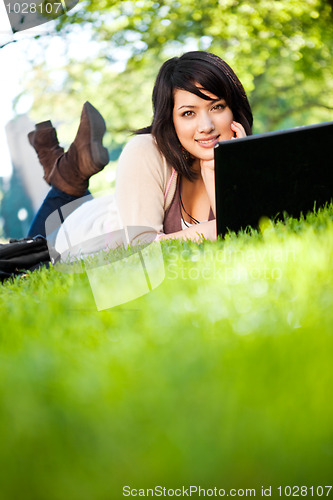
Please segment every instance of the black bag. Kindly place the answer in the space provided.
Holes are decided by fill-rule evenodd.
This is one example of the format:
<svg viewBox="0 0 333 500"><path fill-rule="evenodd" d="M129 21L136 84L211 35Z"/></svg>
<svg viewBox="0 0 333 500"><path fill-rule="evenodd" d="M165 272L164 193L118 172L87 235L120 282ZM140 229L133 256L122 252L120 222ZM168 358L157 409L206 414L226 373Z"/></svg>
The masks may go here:
<svg viewBox="0 0 333 500"><path fill-rule="evenodd" d="M11 239L9 243L4 244L0 244L0 280L1 282L10 277L13 276L19 275L27 271L32 271L42 266L49 266L50 258L47 241L43 236L37 236L32 238L16 239Z"/></svg>

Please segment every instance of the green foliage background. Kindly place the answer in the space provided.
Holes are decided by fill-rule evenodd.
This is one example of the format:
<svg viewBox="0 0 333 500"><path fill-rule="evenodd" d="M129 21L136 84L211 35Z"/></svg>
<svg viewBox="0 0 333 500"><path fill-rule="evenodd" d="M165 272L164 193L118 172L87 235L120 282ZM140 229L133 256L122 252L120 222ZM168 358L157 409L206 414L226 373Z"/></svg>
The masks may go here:
<svg viewBox="0 0 333 500"><path fill-rule="evenodd" d="M331 120L333 108L333 19L332 4L327 0L219 0L162 0L113 1L107 0L89 0L79 3L78 10L55 21L56 33L33 42L32 71L25 79L25 91L35 96L32 112L36 120L51 117L63 124L63 137L70 141L76 129L83 100L89 99L106 117L109 133L105 140L111 150L126 141L128 130L148 125L151 119L151 91L156 74L162 62L168 58L192 49L212 51L226 60L236 71L248 92L255 116L255 132L259 132L318 122ZM64 63L54 67L54 60L49 51L50 45L58 40ZM81 50L74 57L70 50L73 43L81 43Z"/></svg>

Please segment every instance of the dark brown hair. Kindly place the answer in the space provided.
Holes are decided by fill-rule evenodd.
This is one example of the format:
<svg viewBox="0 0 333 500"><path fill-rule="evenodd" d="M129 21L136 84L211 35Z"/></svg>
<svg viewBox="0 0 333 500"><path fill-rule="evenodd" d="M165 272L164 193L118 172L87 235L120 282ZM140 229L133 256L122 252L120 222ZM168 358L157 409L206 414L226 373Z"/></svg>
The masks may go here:
<svg viewBox="0 0 333 500"><path fill-rule="evenodd" d="M233 113L234 120L242 124L248 136L252 134L253 115L244 89L239 79L227 63L216 55L202 51L192 51L184 54L180 57L174 57L163 64L157 76L152 95L154 116L151 126L137 131L137 133L151 133L155 138L158 146L168 163L174 167L177 172L191 180L197 177L191 169L192 161L185 158L175 130L173 121L174 93L175 89L180 89L188 91L206 100L211 100L208 96L202 93L196 85L200 84L201 88L215 95L220 99L224 99Z"/></svg>

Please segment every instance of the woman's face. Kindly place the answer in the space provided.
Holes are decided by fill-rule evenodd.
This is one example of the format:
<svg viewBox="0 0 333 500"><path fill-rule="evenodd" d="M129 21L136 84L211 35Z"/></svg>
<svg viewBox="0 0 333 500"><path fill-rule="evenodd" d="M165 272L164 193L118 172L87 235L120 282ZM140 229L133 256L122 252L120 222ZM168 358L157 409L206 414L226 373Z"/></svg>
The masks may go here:
<svg viewBox="0 0 333 500"><path fill-rule="evenodd" d="M201 160L212 160L214 157L214 147L217 142L230 139L235 136L230 127L233 121L233 113L224 100L199 87L200 92L211 98L211 100L205 100L194 94L181 89L176 89L174 93L174 99L173 120L175 129L179 140L182 146L194 157Z"/></svg>

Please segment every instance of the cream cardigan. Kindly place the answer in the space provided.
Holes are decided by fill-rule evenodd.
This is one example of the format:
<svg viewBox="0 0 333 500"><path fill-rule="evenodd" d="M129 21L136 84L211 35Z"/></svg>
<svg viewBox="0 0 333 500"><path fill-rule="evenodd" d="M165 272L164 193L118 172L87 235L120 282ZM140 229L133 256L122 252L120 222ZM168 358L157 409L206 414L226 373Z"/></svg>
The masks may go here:
<svg viewBox="0 0 333 500"><path fill-rule="evenodd" d="M177 174L169 164L159 150L155 140L151 134L133 136L127 144L120 155L117 168L115 195L107 193L103 196L95 198L84 203L67 217L57 235L55 244L56 250L62 254L68 252L68 246L70 255L83 255L92 253L108 247L116 246L123 243L123 231L116 231L125 227L129 229L127 242L133 244L154 239L157 233L163 233L163 226L164 214L170 205L176 190L177 180Z"/></svg>

